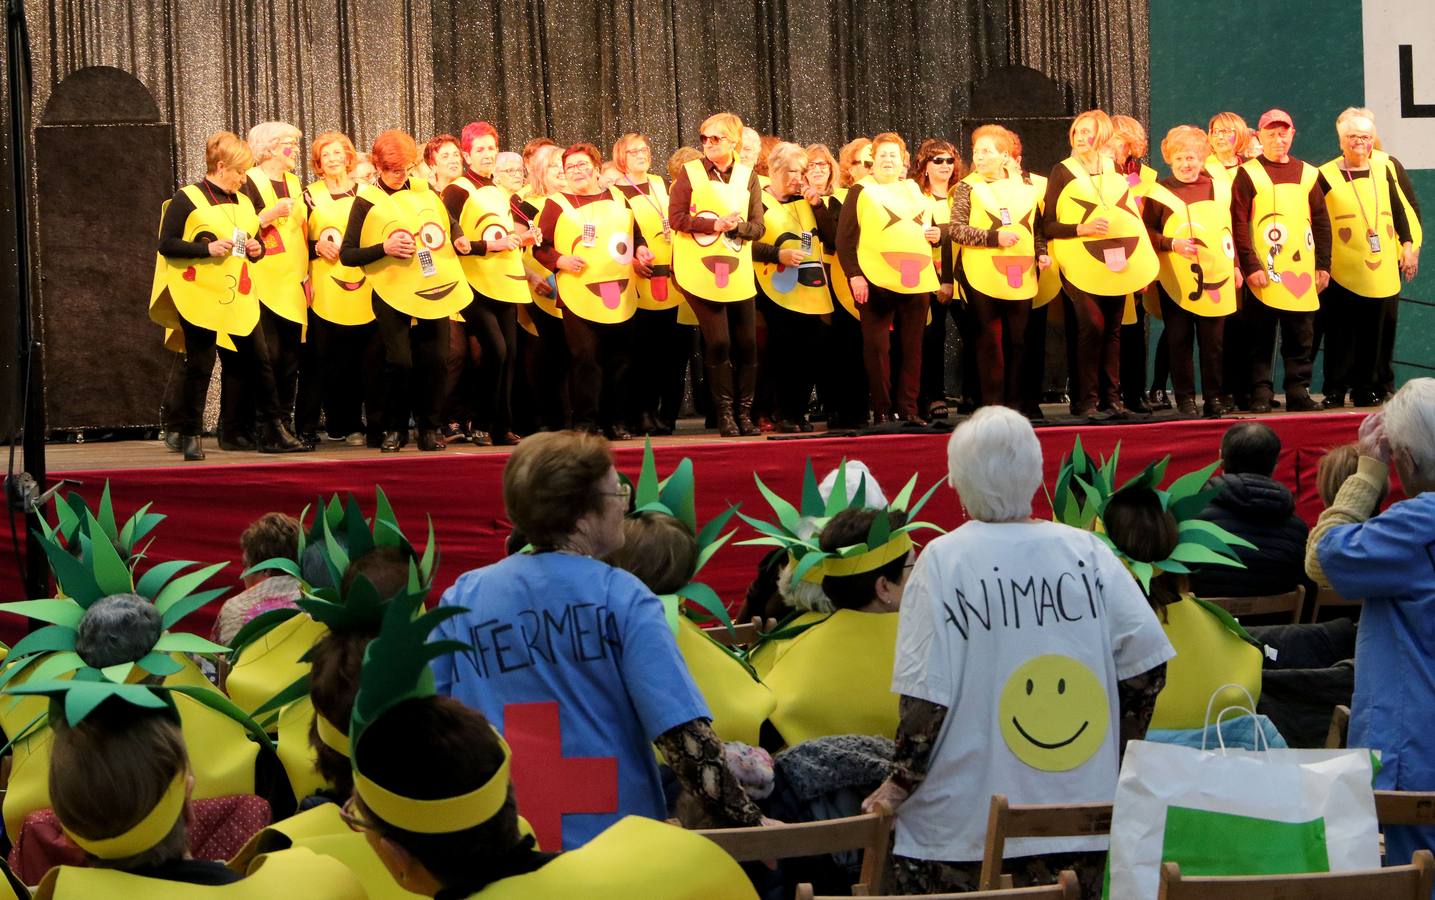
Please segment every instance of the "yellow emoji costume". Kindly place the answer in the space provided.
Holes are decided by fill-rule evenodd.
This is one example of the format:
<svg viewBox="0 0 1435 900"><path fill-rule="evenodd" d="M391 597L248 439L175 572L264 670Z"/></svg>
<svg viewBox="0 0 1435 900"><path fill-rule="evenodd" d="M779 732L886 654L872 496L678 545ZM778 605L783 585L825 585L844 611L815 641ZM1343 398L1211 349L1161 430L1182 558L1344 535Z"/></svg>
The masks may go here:
<svg viewBox="0 0 1435 900"><path fill-rule="evenodd" d="M936 271L932 264L931 245L927 242L924 231L931 221L930 202L913 180L905 179L883 185L870 176L859 181L862 189L858 194L856 213L860 231L857 247L857 257L864 277L872 284L898 294L919 294L935 292L939 287Z"/></svg>
<svg viewBox="0 0 1435 900"><path fill-rule="evenodd" d="M1172 251L1158 253L1160 269L1159 281L1166 294L1185 311L1204 317L1227 316L1236 310L1235 271L1235 250L1231 227L1230 201L1231 189L1229 180L1212 180L1213 199L1188 204L1161 184L1154 185L1147 196L1146 203L1157 203L1171 211L1162 228L1163 235L1169 238L1185 238L1197 244L1197 259L1191 260Z"/></svg>
<svg viewBox="0 0 1435 900"><path fill-rule="evenodd" d="M838 305L854 319L861 318L851 292L850 281L842 266L835 247L824 247L824 262L828 265L830 286ZM835 219L840 213L840 207L845 202L848 192L848 188L836 188L829 201L829 212Z"/></svg>
<svg viewBox="0 0 1435 900"><path fill-rule="evenodd" d="M694 234L675 231L673 235L674 271L679 282L688 293L711 302L736 302L751 299L755 293L751 245L748 241L730 241L722 235L713 233ZM684 168L692 188L690 211L693 217L719 218L734 213L745 217L748 210L750 167L734 162L726 182L711 182L700 158L688 162Z"/></svg>
<svg viewBox="0 0 1435 900"><path fill-rule="evenodd" d="M326 321L349 326L365 324L374 320L372 308L372 291L362 268L342 265L337 259L332 263L317 254L309 263L311 289L313 296L313 312ZM314 205L307 219L310 242L329 241L337 250L342 244L343 236L354 201L354 196L334 198L322 180L309 185L307 192Z"/></svg>
<svg viewBox="0 0 1435 900"><path fill-rule="evenodd" d="M561 254L577 256L587 264L581 273L576 274L560 270L555 274L558 293L568 313L596 323L613 324L624 322L632 317L637 308L637 279L632 268L635 251L633 211L617 188L609 188L607 199L576 206L561 193L551 199L562 211L554 228L553 247ZM590 242L584 239L589 229L594 234Z"/></svg>
<svg viewBox="0 0 1435 900"><path fill-rule="evenodd" d="M420 179L410 179L407 188L390 194L378 187L362 185L359 195L373 206L364 219L360 241L362 246L381 245L392 233L405 232L412 236L416 250L412 258L402 259L386 255L362 267L375 294L395 309L419 319L441 319L460 311L471 301L472 295L451 239L449 217L439 195ZM425 249L431 254L434 274L427 276L423 272L421 253Z"/></svg>
<svg viewBox="0 0 1435 900"><path fill-rule="evenodd" d="M971 210L967 224L985 230L1004 227L1012 229L1020 239L1012 247L962 247L960 263L968 283L978 291L990 297L1007 300L1030 300L1036 297L1039 283L1035 253L1034 226L1043 189L1011 177L988 183L980 174L973 173L963 180L971 186Z"/></svg>
<svg viewBox="0 0 1435 900"><path fill-rule="evenodd" d="M1320 307L1315 281L1316 252L1308 201L1309 194L1318 177L1318 169L1303 163L1300 183L1274 184L1259 159L1252 159L1242 165L1254 187L1250 223L1251 241L1269 281L1265 287L1251 286L1252 292L1259 300L1272 308L1295 312L1313 312Z"/></svg>
<svg viewBox="0 0 1435 900"><path fill-rule="evenodd" d="M243 256L230 255L189 259L170 259L158 254L157 276L162 276L162 286L156 283L149 312L151 321L179 333L182 320L219 333L221 346L233 347L225 335L249 335L258 323L260 304L255 278L255 264ZM206 185L188 185L181 191L195 207L184 223L183 240L229 240L237 229L252 237L259 230L259 222L252 203L243 193L237 194L235 204L213 202L214 192Z"/></svg>
<svg viewBox="0 0 1435 900"><path fill-rule="evenodd" d="M647 192L642 191L638 185L630 185L627 178L621 178L617 186L628 198L636 225L653 257L654 278L637 279L638 298L637 309L664 310L687 304L671 275L673 264L675 235L664 229L669 202L666 186L660 176L649 173L646 180ZM670 274L659 274L665 267Z"/></svg>
<svg viewBox="0 0 1435 900"><path fill-rule="evenodd" d="M525 304L531 301L521 248L492 253L466 255L459 259L469 284L475 292L485 297L505 303ZM464 234L471 242L504 240L518 230L514 223L508 193L496 185L477 186L467 177L460 177L455 183L469 195L458 218Z"/></svg>
<svg viewBox="0 0 1435 900"><path fill-rule="evenodd" d="M142 897L148 900L266 900L277 897L302 897L306 900L362 900L370 896L361 882L342 862L319 855L308 849L297 848L266 856L260 866L243 880L225 885L200 885L141 876L118 870L61 866L51 869L33 895L36 900L90 900L101 897Z"/></svg>
<svg viewBox="0 0 1435 900"><path fill-rule="evenodd" d="M265 255L255 264L255 276L261 302L277 315L301 325L306 324L308 303L303 285L309 274L307 209L302 199L300 182L292 172L283 175L288 198L293 202L290 215L277 218L255 236L265 245ZM246 173L250 183L263 199L265 208L273 208L280 200L269 177L262 169L255 167Z"/></svg>
<svg viewBox="0 0 1435 900"><path fill-rule="evenodd" d="M1134 191L1123 176L1115 172L1109 159L1103 158L1100 174L1089 174L1078 160L1069 158L1062 163L1072 173L1072 180L1064 186L1057 200L1056 218L1062 223L1079 224L1093 218L1106 218L1109 224L1108 232L1101 236L1054 238L1049 242L1051 255L1061 267L1062 274L1076 288L1096 296L1118 296L1141 291L1158 276L1159 264L1145 228L1139 216Z"/></svg>
<svg viewBox="0 0 1435 900"><path fill-rule="evenodd" d="M1393 204L1402 201L1389 190L1393 167L1387 154L1377 150L1370 155L1368 177L1352 178L1342 166L1343 157L1337 157L1319 168L1330 188L1324 195L1332 232L1331 278L1349 291L1362 297L1379 298L1393 297L1400 292L1400 270L1401 248L1392 213ZM1372 252L1372 234L1379 244L1379 252Z"/></svg>
<svg viewBox="0 0 1435 900"><path fill-rule="evenodd" d="M832 298L826 284L803 284L800 276L804 267L820 267L825 247L817 231L816 217L810 204L802 196L784 204L765 189L761 195L765 210L763 242L779 250L788 249L802 250L802 235L810 235L810 252L798 267L771 263L754 263L757 280L766 296L780 307L804 314L825 314L833 311Z"/></svg>

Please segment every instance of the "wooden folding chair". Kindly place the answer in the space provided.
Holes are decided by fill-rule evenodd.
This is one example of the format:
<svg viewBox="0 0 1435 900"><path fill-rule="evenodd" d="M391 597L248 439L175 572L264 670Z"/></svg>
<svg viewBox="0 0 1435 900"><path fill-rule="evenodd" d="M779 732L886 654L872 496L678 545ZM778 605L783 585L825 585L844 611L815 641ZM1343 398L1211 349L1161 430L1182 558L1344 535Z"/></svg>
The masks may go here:
<svg viewBox="0 0 1435 900"><path fill-rule="evenodd" d="M892 818L873 814L814 822L726 829L704 829L697 832L715 842L739 862L786 859L830 854L843 851L863 850L863 859L860 879L853 889L854 896L866 896L879 886L886 863L892 828Z"/></svg>
<svg viewBox="0 0 1435 900"><path fill-rule="evenodd" d="M1435 792L1417 792L1378 790L1374 792L1378 824L1382 826L1393 825L1435 825Z"/></svg>
<svg viewBox="0 0 1435 900"><path fill-rule="evenodd" d="M957 893L907 895L900 898L893 896L872 896L868 900L1008 900L1080 900L1080 889L1077 877L1070 869L1059 872L1058 881L1055 885L1004 890ZM838 898L814 894L812 884L799 884L794 900L838 900Z"/></svg>
<svg viewBox="0 0 1435 900"><path fill-rule="evenodd" d="M1347 737L1350 715L1350 707L1343 705L1338 705L1334 708L1324 748L1331 749L1344 749L1347 744Z"/></svg>
<svg viewBox="0 0 1435 900"><path fill-rule="evenodd" d="M1352 898L1378 898L1382 900L1429 900L1435 879L1435 857L1427 850L1418 850L1410 865L1349 872L1227 877L1181 877L1178 863L1163 863L1158 900L1227 900L1234 897L1243 900L1348 900Z"/></svg>
<svg viewBox="0 0 1435 900"><path fill-rule="evenodd" d="M985 847L978 886L980 890L989 891L1011 887L1011 877L1001 874L1005 844L1007 838L1108 835L1111 827L1112 803L1010 805L1005 795L995 793L991 799Z"/></svg>
<svg viewBox="0 0 1435 900"><path fill-rule="evenodd" d="M1278 615L1289 616L1290 625L1299 623L1305 592L1304 586L1298 586L1295 590L1284 594L1250 597L1213 597L1204 599L1221 607L1238 619L1244 616L1265 615Z"/></svg>
<svg viewBox="0 0 1435 900"><path fill-rule="evenodd" d="M1330 588L1321 587L1317 590L1311 615L1310 622L1314 623L1320 620L1321 609L1352 608L1360 608L1364 601L1360 599L1346 599Z"/></svg>

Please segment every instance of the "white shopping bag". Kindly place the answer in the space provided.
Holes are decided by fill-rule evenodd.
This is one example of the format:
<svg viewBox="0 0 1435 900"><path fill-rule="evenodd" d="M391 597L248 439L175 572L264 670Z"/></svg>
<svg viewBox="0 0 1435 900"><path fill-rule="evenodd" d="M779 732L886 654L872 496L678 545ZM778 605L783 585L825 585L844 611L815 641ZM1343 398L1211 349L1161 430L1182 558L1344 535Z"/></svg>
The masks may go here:
<svg viewBox="0 0 1435 900"><path fill-rule="evenodd" d="M1277 874L1379 868L1380 861L1371 754L1366 750L1203 750L1136 740L1127 745L1114 800L1108 871L1111 900L1152 900L1158 895L1160 865L1165 861L1176 861L1187 875Z"/></svg>

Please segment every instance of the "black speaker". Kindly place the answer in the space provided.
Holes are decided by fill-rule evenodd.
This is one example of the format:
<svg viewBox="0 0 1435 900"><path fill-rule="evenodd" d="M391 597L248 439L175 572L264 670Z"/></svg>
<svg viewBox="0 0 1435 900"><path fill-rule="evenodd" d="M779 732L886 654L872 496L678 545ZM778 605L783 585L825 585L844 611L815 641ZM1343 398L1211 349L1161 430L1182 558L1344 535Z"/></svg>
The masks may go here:
<svg viewBox="0 0 1435 900"><path fill-rule="evenodd" d="M1068 131L1074 117L1065 98L1067 93L1062 85L1043 73L1025 66L1008 66L990 70L968 87L971 99L965 105L970 114L960 122L963 156L970 156L970 134L982 124L998 124L1016 133L1021 138L1024 169L1044 176L1056 164L1070 155Z"/></svg>
<svg viewBox="0 0 1435 900"><path fill-rule="evenodd" d="M146 426L157 424L162 387L175 357L161 346L163 331L148 320L147 309L154 272L160 208L173 193L173 126L162 122L149 91L132 75L111 67L90 67L71 74L56 88L35 131L41 315L46 377L45 398L47 425L52 430Z"/></svg>

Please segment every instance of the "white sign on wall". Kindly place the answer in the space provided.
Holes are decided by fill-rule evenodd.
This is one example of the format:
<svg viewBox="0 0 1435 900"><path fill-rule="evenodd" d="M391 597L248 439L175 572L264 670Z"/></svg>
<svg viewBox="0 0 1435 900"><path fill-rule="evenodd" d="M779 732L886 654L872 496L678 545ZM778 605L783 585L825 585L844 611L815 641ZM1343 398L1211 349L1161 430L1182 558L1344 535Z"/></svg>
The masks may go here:
<svg viewBox="0 0 1435 900"><path fill-rule="evenodd" d="M1435 3L1430 0L1363 0L1364 66L1366 105L1376 114L1378 131L1383 145L1409 169L1435 169Z"/></svg>

